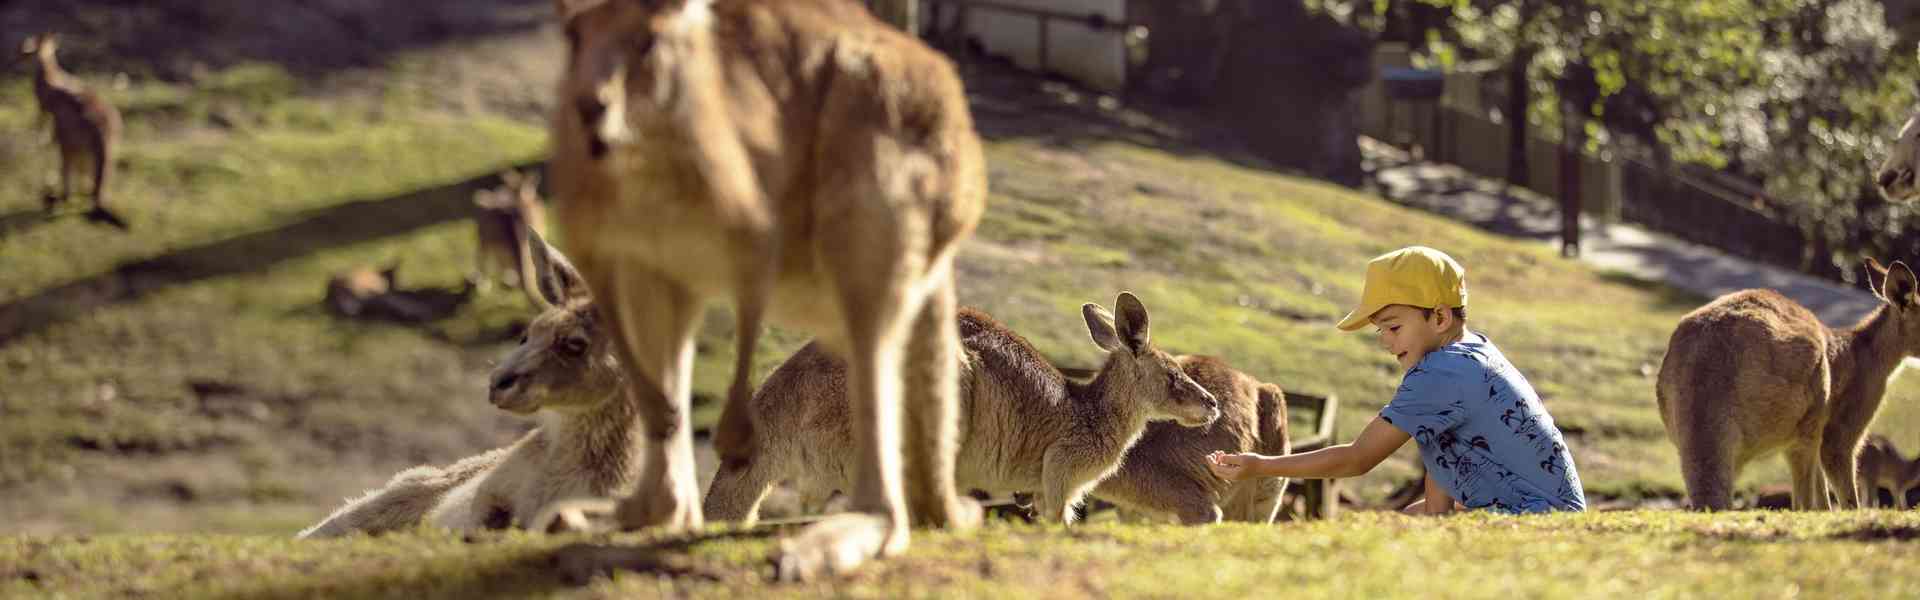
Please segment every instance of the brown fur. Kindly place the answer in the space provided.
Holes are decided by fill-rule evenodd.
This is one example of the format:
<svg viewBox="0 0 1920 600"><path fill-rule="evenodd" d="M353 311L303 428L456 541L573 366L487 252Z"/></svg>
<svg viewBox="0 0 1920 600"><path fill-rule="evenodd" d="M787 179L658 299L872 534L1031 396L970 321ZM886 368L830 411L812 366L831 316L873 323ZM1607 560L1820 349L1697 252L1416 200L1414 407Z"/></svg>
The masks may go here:
<svg viewBox="0 0 1920 600"><path fill-rule="evenodd" d="M1210 423L1220 414L1214 396L1181 371L1174 358L1150 344L1147 311L1131 294L1120 295L1118 319L1092 303L1082 308L1094 341L1110 353L1098 374L1087 384L1072 383L1022 337L978 310L962 309L958 318L963 360L961 383L962 428L956 475L959 486L997 494L1037 490L1034 504L1043 520L1072 522L1075 507L1093 485L1113 474L1126 452L1151 421L1175 421L1192 428ZM708 493L705 509L713 518L754 522L759 504L774 483L791 480L809 498L848 488L854 453L848 424L845 364L812 344L791 357L765 381L752 403L753 452L723 462Z"/></svg>
<svg viewBox="0 0 1920 600"><path fill-rule="evenodd" d="M1920 455L1910 461L1903 456L1890 440L1878 434L1869 435L1858 457L1860 484L1863 494L1862 505L1866 507L1880 507L1877 489L1884 488L1890 492L1894 506L1904 511L1913 507L1907 500L1910 491L1920 487Z"/></svg>
<svg viewBox="0 0 1920 600"><path fill-rule="evenodd" d="M402 289L397 285L397 264L377 270L362 266L338 273L329 279L323 304L331 312L341 317L383 320L404 323L417 323L437 320L451 315L470 298L474 287L471 280L458 290L426 288Z"/></svg>
<svg viewBox="0 0 1920 600"><path fill-rule="evenodd" d="M613 498L632 493L638 472L641 437L630 404L621 399L622 373L612 353L610 337L597 325L593 306L573 269L534 235L534 263L542 313L533 320L519 346L496 367L491 375L490 402L506 411L529 415L546 408L545 423L510 446L471 457L444 468L422 466L400 473L384 487L351 501L320 523L300 533L299 537L333 537L357 531L376 533L428 524L460 530L516 526L547 530L554 518L576 527L585 517L554 511L555 506L577 498Z"/></svg>
<svg viewBox="0 0 1920 600"><path fill-rule="evenodd" d="M1920 348L1920 319L1913 271L1898 261L1890 270L1868 259L1869 283L1885 304L1853 328L1838 330L1823 326L1809 310L1769 289L1731 293L1683 317L1673 334L1658 377L1657 402L1668 436L1678 449L1690 499L1697 509L1724 510L1730 507L1732 487L1741 468L1750 461L1784 449L1793 477L1793 505L1795 509L1827 508L1829 482L1842 507L1857 506L1855 457L1867 428L1879 408L1888 380L1903 360Z"/></svg>
<svg viewBox="0 0 1920 600"><path fill-rule="evenodd" d="M908 544L909 505L913 521L967 528L979 521L978 507L961 499L952 483L958 367L951 260L985 209L984 161L959 79L949 61L917 40L880 24L851 0L557 0L570 49L552 122L555 222L600 304L623 362L635 374L632 392L652 447L639 493L620 504L620 520L628 527L699 528L703 522L688 419L694 334L707 301L730 301L736 310L739 349L727 412L744 410L751 397L750 365L763 319L810 331L829 352L848 360L855 446L859 448L850 496L856 514L828 520L781 544L780 577L799 578L851 569L868 558L902 552ZM725 417L715 437L718 452L740 461L749 420Z"/></svg>
<svg viewBox="0 0 1920 600"><path fill-rule="evenodd" d="M72 179L76 170L91 164L93 173L93 216L123 228L127 226L108 210L108 193L113 164L112 155L122 127L120 114L106 99L83 86L60 66L57 59L58 39L52 33L42 33L23 42L21 54L35 61L34 92L42 113L53 121L53 136L60 154L61 194L56 198L50 196L48 208L72 197Z"/></svg>
<svg viewBox="0 0 1920 600"><path fill-rule="evenodd" d="M523 174L515 170L501 172L502 188L475 192L474 202L479 211L474 218L476 232L477 262L473 279L483 290L491 285L502 271L511 274L498 280L506 285L521 287L538 306L540 302L532 288L531 247L527 231L545 231L545 210L538 193L539 174Z"/></svg>
<svg viewBox="0 0 1920 600"><path fill-rule="evenodd" d="M1214 451L1255 452L1267 455L1283 455L1291 452L1286 420L1286 403L1281 389L1272 383L1263 383L1235 369L1219 358L1187 355L1177 358L1182 370L1220 401L1221 417L1206 427L1186 428L1163 422L1150 424L1141 439L1128 452L1118 472L1098 485L1091 494L1129 510L1170 516L1188 525L1209 524L1224 519L1267 524L1275 518L1288 481L1284 478L1264 478L1241 482L1226 482L1212 475L1202 458Z"/></svg>

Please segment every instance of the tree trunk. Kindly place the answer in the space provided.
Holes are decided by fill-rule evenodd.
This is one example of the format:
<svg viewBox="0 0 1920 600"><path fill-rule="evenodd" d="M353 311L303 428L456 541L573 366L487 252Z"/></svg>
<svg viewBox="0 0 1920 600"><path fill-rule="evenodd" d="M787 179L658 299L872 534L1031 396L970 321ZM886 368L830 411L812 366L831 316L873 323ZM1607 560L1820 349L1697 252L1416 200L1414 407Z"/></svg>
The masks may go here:
<svg viewBox="0 0 1920 600"><path fill-rule="evenodd" d="M1533 50L1529 47L1517 50L1508 71L1507 86L1507 105L1504 110L1508 128L1509 144L1507 178L1508 183L1517 187L1526 187L1530 178L1527 152L1529 91L1530 87L1527 71L1533 57Z"/></svg>

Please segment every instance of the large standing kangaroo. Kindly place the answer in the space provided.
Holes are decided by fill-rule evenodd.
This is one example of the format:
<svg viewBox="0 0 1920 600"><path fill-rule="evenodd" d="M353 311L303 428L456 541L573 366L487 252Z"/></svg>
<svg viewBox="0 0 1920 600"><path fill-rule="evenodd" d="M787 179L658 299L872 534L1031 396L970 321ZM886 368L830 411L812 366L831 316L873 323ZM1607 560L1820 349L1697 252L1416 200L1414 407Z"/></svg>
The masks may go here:
<svg viewBox="0 0 1920 600"><path fill-rule="evenodd" d="M1665 429L1676 446L1691 503L1696 509L1725 510L1731 506L1731 492L1741 467L1755 459L1784 449L1793 478L1792 507L1796 509L1829 508L1828 483L1843 507L1857 507L1856 457L1866 430L1880 406L1889 379L1903 359L1920 351L1920 304L1914 273L1901 261L1887 268L1868 258L1869 285L1884 304L1852 328L1834 329L1822 325L1811 311L1771 290L1749 290L1728 294L1683 317L1672 336L1657 380L1656 397Z"/></svg>
<svg viewBox="0 0 1920 600"><path fill-rule="evenodd" d="M703 521L694 467L688 410L696 328L709 300L732 301L739 325L738 358L727 414L750 399L749 369L763 317L814 333L823 347L846 361L856 455L851 513L824 520L783 543L779 571L783 579L846 571L873 557L898 554L908 548L908 521L968 528L979 521L979 507L955 494L957 340L952 262L960 241L970 235L985 208L984 158L952 63L917 40L877 21L852 0L557 0L567 39L567 57L552 121L554 224L596 298L621 360L632 372L630 393L649 443L637 492L620 504L617 516L626 527L698 528ZM729 419L714 434L721 451L750 438L751 420Z"/></svg>

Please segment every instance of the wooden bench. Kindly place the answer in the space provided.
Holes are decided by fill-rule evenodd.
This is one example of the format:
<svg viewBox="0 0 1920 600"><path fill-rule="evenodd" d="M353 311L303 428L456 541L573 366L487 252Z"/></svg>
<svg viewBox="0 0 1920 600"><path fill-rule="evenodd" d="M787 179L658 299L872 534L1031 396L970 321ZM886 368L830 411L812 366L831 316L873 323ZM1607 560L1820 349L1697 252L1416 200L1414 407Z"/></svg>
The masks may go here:
<svg viewBox="0 0 1920 600"><path fill-rule="evenodd" d="M1337 417L1338 403L1336 396L1320 396L1286 391L1285 396L1288 409L1290 432L1302 432L1307 434L1292 436L1291 450L1296 453L1322 449L1338 443ZM1287 494L1282 503L1280 519L1287 520L1322 519L1335 516L1338 509L1338 479L1296 479L1289 484ZM1303 432L1299 424L1311 424L1312 430ZM1308 415L1303 419L1295 417L1301 414Z"/></svg>

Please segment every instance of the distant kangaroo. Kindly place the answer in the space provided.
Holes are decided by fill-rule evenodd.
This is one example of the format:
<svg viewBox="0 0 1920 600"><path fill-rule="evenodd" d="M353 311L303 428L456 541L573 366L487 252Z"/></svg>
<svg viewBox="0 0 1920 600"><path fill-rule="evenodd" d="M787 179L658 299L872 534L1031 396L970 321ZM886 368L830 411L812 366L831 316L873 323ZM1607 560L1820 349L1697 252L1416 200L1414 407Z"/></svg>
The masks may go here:
<svg viewBox="0 0 1920 600"><path fill-rule="evenodd" d="M1095 487L1091 495L1128 509L1173 516L1188 526L1227 520L1270 524L1277 514L1288 481L1284 478L1266 478L1230 483L1213 476L1203 462L1193 459L1217 450L1282 455L1291 453L1285 398L1280 386L1256 380L1215 357L1186 355L1176 359L1185 373L1219 400L1221 417L1206 427L1182 427L1166 422L1150 423L1143 437L1128 451L1118 472Z"/></svg>
<svg viewBox="0 0 1920 600"><path fill-rule="evenodd" d="M1724 510L1730 508L1732 487L1742 466L1755 459L1784 448L1793 479L1792 507L1796 509L1828 508L1828 483L1844 508L1859 506L1855 460L1866 429L1879 408L1889 379L1903 360L1920 350L1920 305L1915 275L1906 264L1897 261L1888 269L1867 258L1869 286L1884 304L1851 329L1826 328L1808 309L1771 290L1747 290L1726 295L1683 317L1674 331L1657 380L1656 398L1667 434L1677 448L1690 500L1695 509Z"/></svg>
<svg viewBox="0 0 1920 600"><path fill-rule="evenodd" d="M545 231L544 209L537 191L540 177L537 173L523 174L516 170L508 170L500 174L503 185L499 188L475 192L474 203L481 210L474 218L476 229L476 269L473 279L483 291L490 286L501 272L509 272L513 276L498 279L508 285L520 287L529 295L538 294L527 281L531 276L529 263L531 255L527 231Z"/></svg>
<svg viewBox="0 0 1920 600"><path fill-rule="evenodd" d="M1216 398L1183 372L1173 358L1151 344L1147 310L1133 295L1122 293L1117 302L1118 317L1089 302L1082 311L1094 343L1109 353L1099 372L1089 384L1070 382L1023 338L978 310L961 309L958 319L961 338L961 446L955 468L957 486L995 493L1035 491L1034 504L1042 521L1072 522L1076 506L1093 486L1115 472L1128 448L1139 438L1150 421L1174 421L1189 427L1210 424L1219 414ZM762 385L749 406L753 439L721 446L721 464L707 496L704 510L710 518L754 522L761 500L776 482L791 481L807 497L817 498L849 489L857 455L851 439L845 363L812 343L788 359Z"/></svg>
<svg viewBox="0 0 1920 600"><path fill-rule="evenodd" d="M76 170L90 164L93 169L93 207L87 218L125 229L128 225L108 209L109 180L112 172L112 153L122 127L119 112L101 96L85 88L59 65L56 56L58 42L55 34L43 33L28 38L21 46L21 55L35 60L37 68L34 89L41 112L53 121L54 138L61 156L61 192L59 196L46 198L48 211L72 196L72 179Z"/></svg>
<svg viewBox="0 0 1920 600"><path fill-rule="evenodd" d="M1889 439L1877 434L1869 436L1859 455L1859 469L1862 492L1862 505L1869 508L1880 506L1877 488L1887 488L1890 492L1895 506L1902 510L1913 508L1907 499L1910 491L1920 487L1920 455L1911 461L1905 458Z"/></svg>

